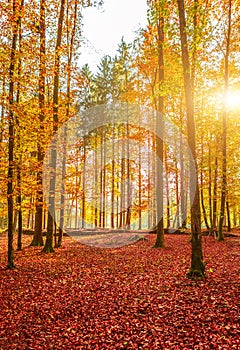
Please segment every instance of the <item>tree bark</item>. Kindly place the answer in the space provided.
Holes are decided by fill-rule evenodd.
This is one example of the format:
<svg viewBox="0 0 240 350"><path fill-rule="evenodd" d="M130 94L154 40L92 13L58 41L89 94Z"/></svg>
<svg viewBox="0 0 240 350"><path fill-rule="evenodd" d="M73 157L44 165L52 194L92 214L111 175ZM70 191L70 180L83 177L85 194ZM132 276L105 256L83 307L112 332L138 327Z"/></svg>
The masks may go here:
<svg viewBox="0 0 240 350"><path fill-rule="evenodd" d="M16 52L18 32L19 22L20 18L20 14L17 2L13 0L13 8L12 12L13 16L12 31L12 38L10 59L9 74L9 92L8 96L9 104L8 127L9 136L8 137L8 172L7 177L8 181L7 186L8 217L8 262L6 268L11 269L15 268L14 259L13 236L14 231L13 222L13 179L14 157L14 116L13 112L14 96L14 76L16 56Z"/></svg>
<svg viewBox="0 0 240 350"><path fill-rule="evenodd" d="M226 48L225 58L224 87L224 98L222 116L222 154L223 158L222 165L222 183L221 196L220 213L218 231L218 241L224 241L223 226L225 211L226 194L227 188L227 149L226 145L227 133L227 125L226 121L227 117L227 111L226 100L229 84L229 58L230 50L231 28L232 2L232 0L229 0L228 15L228 24Z"/></svg>
<svg viewBox="0 0 240 350"><path fill-rule="evenodd" d="M163 134L164 136L163 129L164 125L163 121L164 103L164 98L161 91L163 87L164 79L164 56L163 52L164 34L164 16L161 8L158 18L157 22L158 44L158 74L159 92L157 108L158 106L158 112L156 124L156 150L157 160L156 164L157 168L157 234L156 241L154 247L157 248L159 247L164 248L165 246L164 231L163 206Z"/></svg>
<svg viewBox="0 0 240 350"><path fill-rule="evenodd" d="M83 161L82 178L82 210L81 221L82 219L81 226L83 228L85 228L86 220L86 153L86 146L87 140L86 142L86 137L84 134L83 139Z"/></svg>
<svg viewBox="0 0 240 350"><path fill-rule="evenodd" d="M75 35L76 31L77 13L77 6L78 2L75 0L74 7L74 16L73 27L71 33L71 37L69 41L69 23L68 2L67 5L67 21L68 19L67 28L67 35L68 53L67 76L67 94L66 115L66 119L68 122L70 115L70 107L71 99L70 95L71 85L71 68L73 52L73 48ZM67 131L67 127L64 123L63 132L63 156L62 165L61 184L61 188L60 211L60 219L58 235L57 240L56 247L61 247L63 235L64 220L65 210L65 187L66 165L66 153Z"/></svg>
<svg viewBox="0 0 240 350"><path fill-rule="evenodd" d="M191 267L188 273L188 278L198 278L205 277L205 265L203 261L202 250L201 225L201 217L200 208L199 189L197 173L196 150L195 132L194 109L194 98L190 70L188 43L187 38L184 0L178 0L181 45L183 69L184 85L187 114L187 126L188 142L192 155L192 160L190 160L190 200L192 204L191 207L191 220L192 242Z"/></svg>
<svg viewBox="0 0 240 350"><path fill-rule="evenodd" d="M207 229L208 230L210 229L207 218L206 210L204 202L204 198L203 183L203 136L202 134L201 141L201 159L200 176L200 192L201 204L204 221Z"/></svg>
<svg viewBox="0 0 240 350"><path fill-rule="evenodd" d="M20 155L18 154L16 158L17 158L16 170L17 174L17 188L18 192L17 197L17 214L18 230L17 245L17 249L18 251L22 250L22 205L21 182L21 164L22 158L20 153ZM22 62L21 57L22 59L22 35L21 22L21 18L19 18L19 24L18 28L19 34L18 33L19 48L18 71L18 80L17 87L16 102L19 106L20 100L21 78ZM21 153L21 130L19 118L16 114L16 124L17 130L16 135L17 133L16 142L16 149L19 149ZM22 0L21 7L22 8L24 4L24 1Z"/></svg>
<svg viewBox="0 0 240 350"><path fill-rule="evenodd" d="M227 220L228 232L231 232L231 222L230 209L229 202L230 201L226 200L226 206L227 216Z"/></svg>
<svg viewBox="0 0 240 350"><path fill-rule="evenodd" d="M45 117L45 66L46 58L45 31L46 33L45 24L45 10L46 4L45 0L41 0L40 5L40 19L39 23L40 27L40 54L39 77L39 86L38 103L40 112L38 117L39 119L40 126L37 143L37 159L38 163L37 176L36 208L35 217L35 226L33 239L30 245L33 246L43 246L43 236L42 232L43 220L43 199L42 168L44 156L43 143L43 135L44 131L43 124Z"/></svg>
<svg viewBox="0 0 240 350"><path fill-rule="evenodd" d="M56 179L55 175L56 171L57 155L57 149L56 151L57 143L57 135L56 135L58 128L59 89L59 82L60 60L60 51L62 35L62 31L64 16L65 4L65 0L61 0L60 11L58 21L58 27L56 44L55 53L54 76L53 99L53 133L55 134L55 138L53 139L50 158L51 170L50 180L49 199L49 205L47 229L46 241L42 252L50 253L48 252L54 252L53 243L53 237L55 217L55 191Z"/></svg>
<svg viewBox="0 0 240 350"><path fill-rule="evenodd" d="M166 174L166 198L167 202L166 215L166 220L167 222L166 227L167 229L170 228L171 223L170 222L170 197L169 180L169 169L167 155L167 149L165 144L164 153L164 159Z"/></svg>
<svg viewBox="0 0 240 350"><path fill-rule="evenodd" d="M211 134L210 137L210 141L208 153L208 189L208 196L209 210L210 226L210 230L212 234L213 232L213 216L212 199L212 172L211 155Z"/></svg>
<svg viewBox="0 0 240 350"><path fill-rule="evenodd" d="M114 158L115 154L115 127L113 124L112 129L112 155L113 157L111 169L111 228L114 229L114 219L115 213L114 215L115 205L115 162Z"/></svg>
<svg viewBox="0 0 240 350"><path fill-rule="evenodd" d="M67 132L67 127L68 126L64 125L63 132L63 147L64 145L63 152L62 168L61 181L61 190L60 209L60 218L59 229L56 247L61 247L63 235L64 220L65 208L65 186L66 166L66 152ZM67 115L67 110L66 113Z"/></svg>
<svg viewBox="0 0 240 350"><path fill-rule="evenodd" d="M217 156L215 156L214 175L213 193L213 229L216 229L217 225L217 188L218 170L218 160Z"/></svg>

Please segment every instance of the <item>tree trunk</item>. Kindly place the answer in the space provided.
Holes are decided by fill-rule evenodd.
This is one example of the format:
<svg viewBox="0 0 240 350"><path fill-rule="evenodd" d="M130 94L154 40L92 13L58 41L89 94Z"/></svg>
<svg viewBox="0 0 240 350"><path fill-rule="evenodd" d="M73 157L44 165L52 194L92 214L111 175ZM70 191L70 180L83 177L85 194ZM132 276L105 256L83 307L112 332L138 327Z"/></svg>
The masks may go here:
<svg viewBox="0 0 240 350"><path fill-rule="evenodd" d="M230 201L226 200L226 204L227 218L228 232L231 232L231 222L230 211L229 202Z"/></svg>
<svg viewBox="0 0 240 350"><path fill-rule="evenodd" d="M179 208L180 203L179 196L179 173L177 161L175 159L175 187L176 205L176 210L175 217L173 223L173 227L179 228L180 224L179 219L179 213L180 215Z"/></svg>
<svg viewBox="0 0 240 350"><path fill-rule="evenodd" d="M44 156L43 145L43 137L44 129L43 124L45 117L45 72L46 52L45 37L46 33L45 24L45 9L46 5L45 0L41 0L40 5L40 19L39 24L40 28L40 56L39 79L39 86L38 103L40 112L38 117L39 119L40 126L37 143L37 158L38 162L37 177L36 207L35 220L35 226L33 239L30 245L33 246L43 246L43 236L42 232L43 220L43 199L42 168Z"/></svg>
<svg viewBox="0 0 240 350"><path fill-rule="evenodd" d="M212 199L212 172L211 155L211 134L210 137L210 141L208 153L208 189L208 196L209 210L210 226L210 230L212 234L213 232L213 216Z"/></svg>
<svg viewBox="0 0 240 350"><path fill-rule="evenodd" d="M86 214L86 137L84 134L83 139L83 162L82 179L82 210L81 221L82 219L81 226L83 228L85 228Z"/></svg>
<svg viewBox="0 0 240 350"><path fill-rule="evenodd" d="M204 198L203 183L203 137L201 137L201 161L200 178L200 193L201 203L202 211L204 219L205 224L207 229L209 230L210 229L207 218L206 210L204 202Z"/></svg>
<svg viewBox="0 0 240 350"><path fill-rule="evenodd" d="M124 227L125 221L125 175L125 161L126 163L125 156L125 152L124 141L122 142L121 153L121 169L120 174L121 172L120 187L120 214L119 227L122 228ZM122 125L122 134L121 136L124 140L125 134L125 127L126 126Z"/></svg>
<svg viewBox="0 0 240 350"><path fill-rule="evenodd" d="M113 158L112 162L111 171L111 227L113 230L114 226L114 213L115 195L115 162ZM115 149L114 144L115 140L114 133L114 125L112 130L113 134L112 145L112 154L114 158L114 156Z"/></svg>
<svg viewBox="0 0 240 350"><path fill-rule="evenodd" d="M237 212L236 203L233 208L233 224L236 229L237 226Z"/></svg>
<svg viewBox="0 0 240 350"><path fill-rule="evenodd" d="M63 134L63 143L64 147L63 152L62 169L61 180L61 190L60 209L60 219L58 237L56 247L61 247L63 235L64 220L65 208L65 186L66 166L66 151L67 133L67 129L66 125L64 125Z"/></svg>
<svg viewBox="0 0 240 350"><path fill-rule="evenodd" d="M193 158L190 162L190 200L192 204L191 209L191 219L192 241L191 267L188 273L189 278L200 278L205 276L205 265L203 261L202 250L201 223L200 203L199 196L199 190L197 173L196 150L195 132L194 109L194 100L190 69L188 45L186 28L185 11L184 0L178 0L181 45L183 69L184 85L187 114L187 126L188 142ZM194 175L196 171L196 177Z"/></svg>
<svg viewBox="0 0 240 350"><path fill-rule="evenodd" d="M3 140L4 123L5 115L5 100L6 82L6 77L7 76L3 75L2 80L2 85L1 108L1 112L0 129L0 144L2 144ZM3 68L5 71L5 64L3 64ZM1 153L0 161L1 161L2 155Z"/></svg>
<svg viewBox="0 0 240 350"><path fill-rule="evenodd" d="M187 192L185 188L186 185L184 173L185 173L184 157L183 150L183 139L182 132L181 130L180 139L180 191L181 211L181 227L182 229L186 229L187 227L187 207L186 209L187 203ZM182 125L183 123L182 109L181 107L180 114L180 121Z"/></svg>
<svg viewBox="0 0 240 350"><path fill-rule="evenodd" d="M103 200L102 205L103 203L102 216L102 226L104 230L106 226L106 213L107 215L106 208L106 131L104 128L103 133L103 142L104 140L103 149L103 163L102 174L103 172L102 179L102 188Z"/></svg>
<svg viewBox="0 0 240 350"><path fill-rule="evenodd" d="M18 153L17 158L17 163L16 167L17 177L17 187L18 191L17 198L17 214L18 228L17 249L18 251L22 250L22 205L21 184L21 163L22 159L21 154L19 155ZM20 100L21 78L22 62L21 60L22 56L22 43L21 22L21 18L19 18L19 49L18 70L18 76L17 91L16 102L19 106ZM16 149L21 151L21 129L18 114L16 117L17 136L16 139ZM23 5L23 0L22 1L21 8Z"/></svg>
<svg viewBox="0 0 240 350"><path fill-rule="evenodd" d="M60 211L60 218L58 235L56 245L56 247L61 247L63 235L64 220L65 208L65 187L66 165L66 153L67 131L66 121L63 128L63 152L62 165L61 184L61 188ZM71 69L73 50L74 39L76 30L77 10L77 0L76 0L74 8L74 17L73 26L71 34L70 43L69 40L69 20L68 5L67 8L67 21L68 19L67 28L67 42L69 51L68 52L67 78L67 96L66 115L66 119L68 122L70 115L70 107L71 99L70 95L71 83Z"/></svg>
<svg viewBox="0 0 240 350"><path fill-rule="evenodd" d="M94 210L94 227L97 228L99 224L99 203L100 205L99 196L98 177L98 132L97 130L94 136L94 144L95 148L94 157L94 178L95 184L94 191L95 189L94 205L95 209Z"/></svg>
<svg viewBox="0 0 240 350"><path fill-rule="evenodd" d="M149 132L147 132L147 173L148 171L147 178L147 193L148 213L148 229L151 229L156 226L156 222L153 219L152 213L153 209L153 199L151 185L151 179L152 177L153 187L156 188L155 183L155 172L153 175L153 170L155 166L155 160L156 158L152 151L152 155L151 153L151 146L153 151L153 135ZM152 174L150 167L152 163L152 172ZM151 161L150 157L152 158L152 162Z"/></svg>
<svg viewBox="0 0 240 350"><path fill-rule="evenodd" d="M8 181L7 186L8 217L8 262L6 268L12 269L15 268L14 259L13 236L14 231L13 226L13 178L14 156L14 117L13 113L14 95L14 74L15 68L16 52L18 31L20 10L17 5L18 5L15 0L13 0L13 21L12 25L13 31L11 47L10 61L9 74L9 93L8 97L9 103L8 128L8 134L9 132L8 141L8 172L7 177Z"/></svg>
<svg viewBox="0 0 240 350"><path fill-rule="evenodd" d="M78 149L76 153L75 164L75 215L74 222L75 220L74 228L77 229L78 227L78 207L79 189L80 179L79 177L81 176L81 172L79 172L79 151ZM85 165L85 158L83 154L84 159L83 161ZM84 189L82 192L84 193ZM82 206L83 208L83 205Z"/></svg>
<svg viewBox="0 0 240 350"><path fill-rule="evenodd" d="M156 124L156 150L157 160L156 164L157 168L157 222L157 234L156 241L154 247L157 248L159 247L164 248L165 246L164 231L163 206L163 135L164 137L163 129L164 125L163 121L164 103L164 98L159 90L158 105L158 112ZM158 18L157 22L158 44L158 81L160 91L163 87L164 79L164 56L163 52L164 34L164 20L163 9L161 9Z"/></svg>
<svg viewBox="0 0 240 350"><path fill-rule="evenodd" d="M53 237L55 217L55 193L56 177L55 179L57 157L57 153L56 149L57 145L57 135L56 135L58 128L58 114L59 92L59 82L60 60L60 51L62 35L62 29L64 17L65 0L61 0L60 12L58 21L58 25L57 38L55 52L54 78L53 97L53 130L55 137L52 143L51 153L50 157L51 173L49 193L49 207L47 228L47 232L45 245L43 251L47 253L54 252L53 243Z"/></svg>
<svg viewBox="0 0 240 350"><path fill-rule="evenodd" d="M227 149L226 145L227 133L227 125L226 121L227 117L227 111L226 100L229 84L229 59L230 49L231 27L232 1L232 0L229 0L228 17L228 26L226 47L225 60L224 85L224 98L222 116L222 154L223 158L222 165L222 181L221 198L220 213L218 231L218 241L224 241L223 226L225 211L226 194L227 188L227 160L226 155Z"/></svg>
<svg viewBox="0 0 240 350"><path fill-rule="evenodd" d="M218 170L218 159L216 155L215 158L215 163L214 176L213 193L213 229L216 229L217 225L217 188Z"/></svg>
<svg viewBox="0 0 240 350"><path fill-rule="evenodd" d="M167 149L165 144L164 153L164 159L166 174L166 198L167 202L166 215L166 222L167 220L166 228L170 228L170 197L169 180L169 169L167 155Z"/></svg>
<svg viewBox="0 0 240 350"><path fill-rule="evenodd" d="M140 141L138 144L138 183L138 202L139 206L138 211L138 229L141 230L142 228L142 212L141 208L142 196L142 175L141 170L142 166L141 147ZM139 119L138 121L139 125L138 130L139 138L141 134L141 128L140 111L139 113Z"/></svg>

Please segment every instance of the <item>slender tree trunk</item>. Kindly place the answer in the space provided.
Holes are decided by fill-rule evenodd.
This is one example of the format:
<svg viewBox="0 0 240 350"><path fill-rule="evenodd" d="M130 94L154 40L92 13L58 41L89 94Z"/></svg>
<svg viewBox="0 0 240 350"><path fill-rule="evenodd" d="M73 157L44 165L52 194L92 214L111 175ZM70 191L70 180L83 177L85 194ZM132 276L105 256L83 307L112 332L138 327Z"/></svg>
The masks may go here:
<svg viewBox="0 0 240 350"><path fill-rule="evenodd" d="M83 139L83 162L82 179L82 218L81 216L82 222L82 229L85 228L86 214L86 137L84 134Z"/></svg>
<svg viewBox="0 0 240 350"><path fill-rule="evenodd" d="M163 205L163 135L164 137L163 129L164 125L163 121L164 103L164 98L159 90L158 105L158 112L156 124L156 146L157 164L156 162L157 170L157 234L156 241L154 247L157 248L159 247L164 248L165 246L164 231ZM164 79L164 56L163 52L164 34L164 18L163 11L161 8L157 24L158 40L158 79L160 91L163 87Z"/></svg>
<svg viewBox="0 0 240 350"><path fill-rule="evenodd" d="M147 180L147 192L148 212L148 229L151 229L153 225L156 226L156 225L155 221L154 224L152 218L153 202L154 200L151 191L151 177L153 182L155 181L155 172L153 175L153 170L151 174L151 172L150 165L151 167L151 162L150 158L151 154L150 150L153 145L152 143L151 145L151 138L152 140L154 139L150 137L152 136L150 132L148 132L147 135L147 173L148 171ZM153 156L152 159L152 171L155 165L155 156ZM154 188L157 186L153 186Z"/></svg>
<svg viewBox="0 0 240 350"><path fill-rule="evenodd" d="M62 35L62 29L64 17L65 0L61 0L60 12L58 21L58 25L57 38L55 52L54 80L53 97L53 120L54 124L53 127L53 131L56 137L52 143L51 156L50 155L51 173L49 195L49 208L48 217L47 230L46 241L43 250L45 252L54 252L53 243L53 237L55 217L55 192L56 178L55 178L57 158L57 149L56 151L57 143L57 138L56 134L58 129L58 121L59 87L59 82L60 60L60 51Z"/></svg>
<svg viewBox="0 0 240 350"><path fill-rule="evenodd" d="M75 0L74 9L74 18L70 41L69 38L69 15L68 10L69 4L67 1L67 21L68 19L67 28L67 42L69 50L68 53L67 76L67 96L66 115L66 119L68 122L70 115L70 107L71 99L70 95L71 85L71 70L73 51L73 47L76 29L77 15L77 0ZM64 124L63 135L63 143L64 147L63 151L62 172L61 177L62 175L61 187L60 214L60 219L58 237L56 247L60 247L62 243L63 233L64 222L65 206L65 186L66 164L66 151L67 133L67 129L66 124Z"/></svg>
<svg viewBox="0 0 240 350"><path fill-rule="evenodd" d="M207 218L206 210L204 202L204 198L203 183L203 137L201 137L201 159L200 176L200 192L201 204L203 216L204 220L207 230L211 230L210 229Z"/></svg>
<svg viewBox="0 0 240 350"><path fill-rule="evenodd" d="M113 230L114 226L114 219L115 201L115 161L113 158L112 162L111 171L111 227ZM112 154L114 158L115 152L115 133L114 124L112 127Z"/></svg>
<svg viewBox="0 0 240 350"><path fill-rule="evenodd" d="M13 15L12 32L13 30L12 38L10 59L9 76L9 92L8 96L9 104L8 127L9 136L8 137L8 172L7 177L8 181L7 186L8 217L8 262L6 268L12 269L15 268L14 259L13 236L14 231L13 224L13 179L14 157L14 116L13 112L14 96L14 76L16 56L17 39L18 35L19 19L19 4L14 0L13 1L13 6L12 11Z"/></svg>
<svg viewBox="0 0 240 350"><path fill-rule="evenodd" d="M229 202L230 201L226 200L226 204L227 218L228 232L231 232L231 222L230 209Z"/></svg>
<svg viewBox="0 0 240 350"><path fill-rule="evenodd" d="M29 201L29 207L27 219L27 228L30 229L30 223L31 215L32 201L32 196L31 194Z"/></svg>
<svg viewBox="0 0 240 350"><path fill-rule="evenodd" d="M128 104L128 99L126 100L127 106L127 123L126 127L127 137L127 161L126 159L127 172L126 177L127 175L127 200L126 223L126 229L130 230L131 218L132 202L131 187L130 168L130 153L129 134L129 123ZM127 68L125 74L126 85L126 89L127 91L128 83L128 79Z"/></svg>
<svg viewBox="0 0 240 350"><path fill-rule="evenodd" d="M141 208L142 196L142 176L141 171L142 165L141 167L142 162L141 149L141 145L139 141L138 146L138 165L139 163L138 172L138 202L139 206L138 211L138 229L141 230L142 228L142 212ZM138 121L139 125L138 129L139 137L141 137L141 128L140 111L139 114L139 119Z"/></svg>
<svg viewBox="0 0 240 350"><path fill-rule="evenodd" d="M174 220L173 227L179 228L180 224L179 219L179 207L180 203L179 196L179 172L177 163L175 160L175 187L176 205L176 209L175 218Z"/></svg>
<svg viewBox="0 0 240 350"><path fill-rule="evenodd" d="M169 168L167 156L167 149L165 144L164 151L164 161L166 173L166 198L167 202L166 215L166 223L167 221L166 227L167 229L170 228L170 197L169 180L168 182L169 176Z"/></svg>
<svg viewBox="0 0 240 350"><path fill-rule="evenodd" d="M103 177L102 179L103 183L102 187L103 186L102 190L103 194L103 202L102 219L102 226L105 230L106 224L106 188L106 130L103 131L104 135L103 140L104 140L103 151L103 170L102 168L103 173Z"/></svg>
<svg viewBox="0 0 240 350"><path fill-rule="evenodd" d="M236 229L237 226L237 212L236 203L233 208L233 224Z"/></svg>
<svg viewBox="0 0 240 350"><path fill-rule="evenodd" d="M100 205L99 197L98 176L98 132L96 132L94 136L94 144L95 148L94 157L94 167L95 191L95 197L94 201L95 205L94 214L94 224L95 228L97 228L99 224L99 203Z"/></svg>
<svg viewBox="0 0 240 350"><path fill-rule="evenodd" d="M2 88L1 105L1 112L0 129L0 145L2 144L3 140L4 123L5 111L5 101L6 83L6 77L7 76L3 75L2 80ZM2 62L3 66L3 70L5 71L5 64L3 63ZM2 158L2 153L1 156ZM0 160L1 162L1 157Z"/></svg>
<svg viewBox="0 0 240 350"><path fill-rule="evenodd" d="M21 170L19 166L17 166L17 184L19 193L18 194L17 198L18 214L18 234L17 245L17 249L18 251L22 250L22 206L21 208L22 204L21 187Z"/></svg>
<svg viewBox="0 0 240 350"><path fill-rule="evenodd" d="M59 229L57 243L56 247L61 247L63 235L64 220L65 210L65 186L66 166L66 153L67 133L67 129L66 125L64 125L63 132L63 146L64 144L63 153L62 167L61 182L61 191L60 210L60 216ZM68 113L66 110L66 114Z"/></svg>
<svg viewBox="0 0 240 350"><path fill-rule="evenodd" d="M210 228L211 234L213 234L213 228L214 230L213 223L213 216L212 199L212 172L211 155L211 140L210 141L208 153L208 196L209 210ZM211 138L211 136L209 137Z"/></svg>
<svg viewBox="0 0 240 350"><path fill-rule="evenodd" d="M207 217L206 210L204 202L204 198L203 183L203 178L202 169L200 175L201 182L200 186L201 186L200 188L201 202L202 209L204 221L207 229L209 230L210 229Z"/></svg>
<svg viewBox="0 0 240 350"><path fill-rule="evenodd" d="M194 98L190 70L189 56L187 36L186 28L185 11L184 0L178 0L181 45L183 69L184 85L187 114L187 124L188 142L193 158L190 162L190 200L192 204L191 209L191 219L192 241L192 246L191 267L187 277L191 278L205 277L205 265L203 261L202 248L201 221L199 189L197 174L196 149L195 132L194 109ZM196 171L196 177L194 175Z"/></svg>
<svg viewBox="0 0 240 350"><path fill-rule="evenodd" d="M224 98L222 116L222 154L223 158L222 165L222 181L221 198L220 213L218 231L218 241L224 241L223 227L225 212L226 193L227 189L227 149L226 145L227 133L227 125L226 121L227 117L227 111L226 100L229 84L229 58L230 50L231 28L232 2L232 0L229 0L228 15L228 26L226 47L225 60L224 85Z"/></svg>
<svg viewBox="0 0 240 350"><path fill-rule="evenodd" d="M213 193L213 229L216 229L217 225L217 188L218 170L218 159L216 155L215 157L215 163L214 168L215 166L214 172L214 176Z"/></svg>
<svg viewBox="0 0 240 350"><path fill-rule="evenodd" d="M182 132L181 130L180 137L180 191L181 211L181 225L182 229L186 229L187 227L187 211L186 207L187 203L186 194L187 196L186 186L185 175L184 177L185 171L184 159L183 144L183 139ZM182 107L181 105L180 112L180 120L182 126L183 124L183 116Z"/></svg>
<svg viewBox="0 0 240 350"><path fill-rule="evenodd" d="M123 228L125 224L125 161L126 163L125 156L125 148L124 141L123 139L121 150L121 171L120 190L120 222L119 224L120 228ZM122 134L121 136L124 140L125 134L125 127L126 126L122 125Z"/></svg>
<svg viewBox="0 0 240 350"><path fill-rule="evenodd" d="M79 177L79 170L78 166L79 160L79 151L77 150L76 158L75 171L75 224L74 226L76 230L78 227L78 207L79 189L80 180ZM84 159L84 163L85 165L85 161Z"/></svg>
<svg viewBox="0 0 240 350"><path fill-rule="evenodd" d="M101 168L100 175L100 210L99 227L103 228L103 172L102 170L104 165L103 160L103 130L101 127L100 132L100 170Z"/></svg>
<svg viewBox="0 0 240 350"><path fill-rule="evenodd" d="M18 154L16 158L17 163L16 167L17 179L17 187L18 191L17 198L17 214L18 228L17 249L18 251L22 250L22 206L21 183L21 163L22 159L21 154ZM18 78L17 89L16 102L19 106L20 100L21 79L22 61L21 62L22 55L22 35L21 22L21 18L19 18L19 48L18 71ZM19 118L20 117L16 116L16 124L17 130L16 135L17 133L16 142L16 149L20 150L21 153L21 130ZM21 8L24 4L23 0L22 1Z"/></svg>
<svg viewBox="0 0 240 350"><path fill-rule="evenodd" d="M40 125L37 143L37 158L38 162L37 177L36 207L35 218L35 226L33 239L30 245L33 246L43 246L43 236L42 232L43 220L43 199L42 168L44 156L43 143L43 139L44 129L43 124L45 117L45 82L46 50L45 37L46 33L45 22L45 13L46 1L42 0L40 2L40 19L39 23L40 29L40 53L39 76L39 92L38 97L39 113L39 117L38 115Z"/></svg>

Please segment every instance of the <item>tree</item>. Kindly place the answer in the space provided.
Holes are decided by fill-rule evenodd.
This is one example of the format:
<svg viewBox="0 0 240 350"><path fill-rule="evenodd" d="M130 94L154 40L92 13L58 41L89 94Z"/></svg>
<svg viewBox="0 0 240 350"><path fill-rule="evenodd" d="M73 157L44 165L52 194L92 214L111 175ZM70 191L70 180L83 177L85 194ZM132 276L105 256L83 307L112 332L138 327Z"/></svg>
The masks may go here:
<svg viewBox="0 0 240 350"><path fill-rule="evenodd" d="M224 60L224 94L222 116L222 154L223 158L222 163L222 179L221 198L220 215L219 219L218 234L218 241L224 240L223 227L226 200L227 184L227 148L226 144L227 140L227 107L226 102L228 93L229 83L229 60L230 50L231 28L232 4L232 0L229 0L228 5L228 23L226 41L226 50Z"/></svg>
<svg viewBox="0 0 240 350"><path fill-rule="evenodd" d="M205 265L203 261L201 233L201 221L200 204L197 167L196 156L195 126L194 115L194 100L191 76L190 73L190 67L188 46L187 31L185 15L185 7L184 0L178 0L179 19L180 27L180 33L182 57L183 69L184 85L187 116L187 124L188 142L193 158L190 162L190 187L191 213L192 249L191 262L191 267L188 273L189 278L205 277ZM196 171L196 177L194 175Z"/></svg>
<svg viewBox="0 0 240 350"><path fill-rule="evenodd" d="M57 160L57 153L56 149L57 143L57 136L58 126L59 94L59 80L60 62L61 50L62 30L64 17L65 5L65 0L61 0L60 12L59 14L57 35L55 51L54 77L53 96L53 133L55 134L55 138L53 140L50 155L51 172L50 177L49 196L48 201L49 205L47 229L46 241L43 250L45 253L54 252L53 243L53 239L54 225L56 225L55 218L55 192L56 178L55 176Z"/></svg>
<svg viewBox="0 0 240 350"><path fill-rule="evenodd" d="M157 168L157 218L157 234L156 241L154 247L156 248L160 247L165 248L164 233L163 203L163 131L164 125L163 121L164 105L163 89L164 79L164 55L163 51L164 39L164 10L165 2L154 1L154 5L156 6L157 35L158 61L158 80L159 88L157 102L157 109L159 113L157 114L156 129L156 152L157 160L156 164Z"/></svg>
<svg viewBox="0 0 240 350"><path fill-rule="evenodd" d="M70 23L71 18L69 14L69 3L67 3L67 45L68 49L67 62L67 92L66 115L66 120L69 120L70 116L71 94L71 89L72 67L72 63L74 48L74 41L76 33L78 6L78 0L75 0L74 4L73 17L73 24L72 28L71 33L69 33L70 29ZM61 246L63 234L64 219L65 207L65 187L66 165L66 151L67 131L67 127L65 123L63 129L63 140L62 140L64 147L63 153L62 170L62 182L61 180L62 186L61 192L60 209L60 219L58 239L56 246L59 247Z"/></svg>
<svg viewBox="0 0 240 350"><path fill-rule="evenodd" d="M20 20L21 9L24 3L13 0L12 7L12 38L10 59L9 76L9 91L8 96L9 102L8 125L8 130L9 134L8 141L8 173L7 180L8 178L7 190L8 212L8 261L7 268L11 269L15 267L14 260L13 237L13 207L14 199L13 186L14 150L14 114L13 110L14 100L14 78L16 59L16 53L18 33L19 26Z"/></svg>
<svg viewBox="0 0 240 350"><path fill-rule="evenodd" d="M17 188L17 203L18 229L17 250L22 250L22 193L21 188L22 184L21 167L21 162L22 158L21 154L16 157ZM22 62L22 37L21 20L21 16L19 19L19 31L18 36L19 46L18 69L17 75L18 75L17 87L16 100L17 105L21 104L20 103L21 82ZM21 143L22 139L21 134L19 117L20 116L16 115L16 133L15 131L16 137L15 135L16 143L16 149L21 149ZM23 2L22 0L22 6L20 7L23 7Z"/></svg>
<svg viewBox="0 0 240 350"><path fill-rule="evenodd" d="M44 158L43 141L43 135L44 129L43 124L45 117L45 81L46 59L46 42L45 14L46 0L40 0L40 18L39 22L40 44L40 53L39 76L39 90L38 94L39 114L38 119L39 117L40 128L37 143L37 152L38 168L36 176L37 178L36 208L35 219L35 229L33 239L30 246L43 246L42 224L43 220L43 204L42 171L42 167Z"/></svg>

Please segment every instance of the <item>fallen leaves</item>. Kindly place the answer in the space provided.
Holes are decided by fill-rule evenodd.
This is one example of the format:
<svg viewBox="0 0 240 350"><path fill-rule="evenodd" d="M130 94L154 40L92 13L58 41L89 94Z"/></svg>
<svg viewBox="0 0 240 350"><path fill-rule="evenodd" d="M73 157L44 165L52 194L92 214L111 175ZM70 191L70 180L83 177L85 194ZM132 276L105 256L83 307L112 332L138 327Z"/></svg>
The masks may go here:
<svg viewBox="0 0 240 350"><path fill-rule="evenodd" d="M204 238L203 243L204 255L207 266L208 278L197 282L191 281L185 277L190 265L190 245L188 236L166 235L167 249L151 249L156 236L150 234L147 241L141 241L129 246L116 249L103 249L84 246L67 238L63 246L54 254L41 254L41 248L26 247L23 251L16 253L17 270L4 270L6 255L6 250L0 252L1 269L0 273L1 283L0 349L161 349L240 349L239 332L239 268L240 264L238 240L227 238L225 242L218 243L211 237Z"/></svg>

